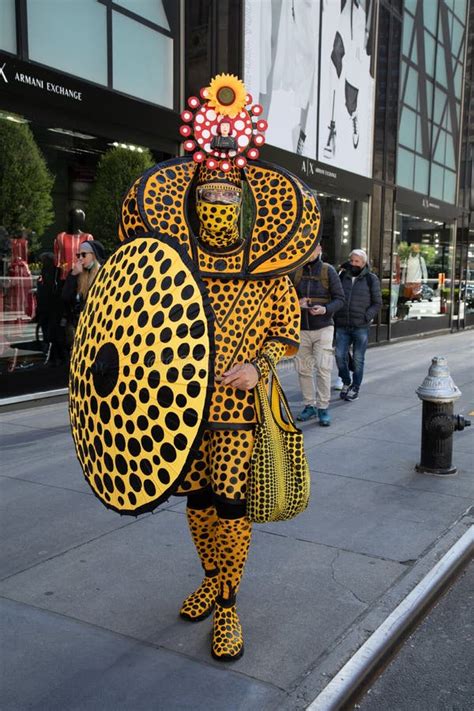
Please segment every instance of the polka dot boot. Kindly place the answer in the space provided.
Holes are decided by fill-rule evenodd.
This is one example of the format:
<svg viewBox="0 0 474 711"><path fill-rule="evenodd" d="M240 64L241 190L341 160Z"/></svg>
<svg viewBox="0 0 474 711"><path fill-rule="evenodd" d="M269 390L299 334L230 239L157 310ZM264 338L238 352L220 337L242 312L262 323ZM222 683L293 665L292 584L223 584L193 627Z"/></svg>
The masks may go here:
<svg viewBox="0 0 474 711"><path fill-rule="evenodd" d="M205 572L205 578L196 590L185 599L180 610L180 616L188 621L197 622L209 616L213 609L219 586L218 569L216 565L215 539L217 523L217 518L214 506L203 509L193 509L188 507L186 510L189 528L202 565Z"/></svg>
<svg viewBox="0 0 474 711"><path fill-rule="evenodd" d="M231 601L218 598L216 605L214 616L212 640L212 654L213 658L219 661L233 661L238 659L243 655L244 647L242 628L236 611L235 600Z"/></svg>

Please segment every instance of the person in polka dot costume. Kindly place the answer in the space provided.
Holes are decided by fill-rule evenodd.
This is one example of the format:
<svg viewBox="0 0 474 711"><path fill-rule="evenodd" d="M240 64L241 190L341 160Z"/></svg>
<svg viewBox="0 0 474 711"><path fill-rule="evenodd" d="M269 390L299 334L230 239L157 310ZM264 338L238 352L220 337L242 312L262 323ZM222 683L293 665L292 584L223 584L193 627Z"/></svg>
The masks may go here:
<svg viewBox="0 0 474 711"><path fill-rule="evenodd" d="M204 582L183 603L180 613L183 618L194 622L205 618L214 610L212 654L218 660L234 660L243 654L243 636L236 609L236 597L251 539L251 525L246 514L246 495L256 418L254 399L254 388L259 378L268 376L267 356L277 363L282 356L295 353L298 347L299 309L295 291L287 276L257 279L231 279L224 277L203 277L214 313L215 381L207 426L199 451L189 472L175 493L187 496L187 512L189 527L205 572ZM206 249L217 253L238 248L241 243L238 226L242 188L242 177L239 169L234 167L225 173L205 167L198 169L196 188L196 210L200 224L199 240Z"/></svg>
<svg viewBox="0 0 474 711"><path fill-rule="evenodd" d="M254 389L259 379L269 379L268 358L275 364L284 356L295 355L299 344L300 309L295 290L288 275L309 258L317 242L320 218L317 202L309 189L290 173L256 160L266 126L259 106L254 106L240 79L220 74L201 93L204 104L195 96L188 101L189 110L182 112L184 148L194 154L192 158L180 158L155 166L135 181L124 201L119 234L126 244L151 233L182 251L195 264L212 313L211 344L214 379L208 387L209 401L200 437L189 431L188 442L194 436L193 454L173 493L187 497L186 511L190 532L204 571L204 581L184 601L179 612L186 621L197 622L214 613L211 653L219 661L237 660L244 652L243 634L235 603L251 541L251 524L246 513L246 496L256 421ZM242 238L239 223L244 181L248 184L256 206L255 221L250 236ZM230 136L234 140L224 148L213 138ZM195 235L191 226L191 211L199 228ZM232 131L218 129L226 121Z"/></svg>

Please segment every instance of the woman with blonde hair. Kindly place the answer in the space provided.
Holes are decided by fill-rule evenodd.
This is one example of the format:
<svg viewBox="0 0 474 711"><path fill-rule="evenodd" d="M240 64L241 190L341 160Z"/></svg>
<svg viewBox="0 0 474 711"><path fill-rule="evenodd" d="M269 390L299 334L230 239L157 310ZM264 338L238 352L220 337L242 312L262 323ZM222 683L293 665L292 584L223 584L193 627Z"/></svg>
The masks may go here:
<svg viewBox="0 0 474 711"><path fill-rule="evenodd" d="M105 252L102 244L99 241L93 240L80 243L79 251L76 255L77 260L74 264L65 281L62 293L62 299L65 305L66 311L66 334L67 342L71 345L81 312L84 307L88 292L102 264L105 260Z"/></svg>

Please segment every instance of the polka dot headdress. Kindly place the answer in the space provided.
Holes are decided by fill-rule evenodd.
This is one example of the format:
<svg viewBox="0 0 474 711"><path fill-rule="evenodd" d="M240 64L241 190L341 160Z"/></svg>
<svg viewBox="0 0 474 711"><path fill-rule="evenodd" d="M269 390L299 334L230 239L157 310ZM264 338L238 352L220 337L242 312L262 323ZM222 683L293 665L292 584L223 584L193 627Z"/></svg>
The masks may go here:
<svg viewBox="0 0 474 711"><path fill-rule="evenodd" d="M231 74L220 74L212 79L209 86L200 90L200 98L193 96L188 99L188 108L181 113L183 124L180 128L180 132L184 139L183 144L185 150L191 153L195 162L204 166L210 171L219 171L228 174L245 167L248 161L259 159L259 149L265 142L264 134L267 128L267 123L261 116L263 109L260 104L253 104L253 100L240 79ZM230 129L227 137L221 124L230 123ZM226 175L226 181L231 176ZM201 183L207 181L199 179Z"/></svg>

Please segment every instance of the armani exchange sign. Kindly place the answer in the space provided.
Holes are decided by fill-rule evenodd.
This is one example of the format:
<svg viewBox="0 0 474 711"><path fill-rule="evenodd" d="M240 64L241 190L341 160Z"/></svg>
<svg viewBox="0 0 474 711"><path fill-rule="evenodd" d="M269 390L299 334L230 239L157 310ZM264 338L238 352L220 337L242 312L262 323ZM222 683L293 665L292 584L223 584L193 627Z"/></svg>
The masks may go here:
<svg viewBox="0 0 474 711"><path fill-rule="evenodd" d="M76 101L82 101L82 92L80 91L68 88L60 84L22 72L16 71L9 77L7 62L0 66L0 78L4 83L9 84L12 82L23 84L51 93L57 94Z"/></svg>
<svg viewBox="0 0 474 711"><path fill-rule="evenodd" d="M336 172L330 170L323 167L319 165L314 161L308 158L303 158L301 164L301 172L307 176L318 175L322 175L330 178L337 179L338 176Z"/></svg>

